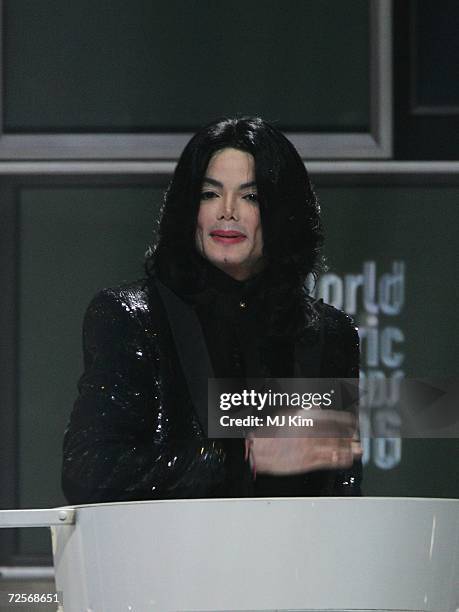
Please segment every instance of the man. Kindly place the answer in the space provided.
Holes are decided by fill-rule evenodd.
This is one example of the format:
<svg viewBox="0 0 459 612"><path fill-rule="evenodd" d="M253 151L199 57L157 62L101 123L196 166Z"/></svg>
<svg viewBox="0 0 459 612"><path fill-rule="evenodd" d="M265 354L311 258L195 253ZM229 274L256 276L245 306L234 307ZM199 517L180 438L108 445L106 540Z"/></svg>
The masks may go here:
<svg viewBox="0 0 459 612"><path fill-rule="evenodd" d="M259 118L217 120L196 134L185 148L165 196L157 242L147 254L146 279L100 292L91 302L84 320L85 371L79 382L79 394L64 438L63 489L70 504L165 498L177 498L300 495L359 495L362 451L352 432L352 415L330 413L327 424L330 437L286 438L282 437L223 440L206 438L207 378L322 377L358 378L359 345L357 332L348 315L309 297L304 288L307 275L316 276L321 267L322 231L318 204L302 161L291 143L275 128Z"/></svg>

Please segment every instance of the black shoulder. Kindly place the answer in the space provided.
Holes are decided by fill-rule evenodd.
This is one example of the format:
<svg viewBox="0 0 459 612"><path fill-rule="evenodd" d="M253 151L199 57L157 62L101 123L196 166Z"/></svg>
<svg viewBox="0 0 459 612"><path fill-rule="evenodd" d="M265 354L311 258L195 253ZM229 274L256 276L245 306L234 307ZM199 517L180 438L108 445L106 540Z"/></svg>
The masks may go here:
<svg viewBox="0 0 459 612"><path fill-rule="evenodd" d="M136 341L155 332L151 319L149 294L150 290L148 284L144 279L135 281L121 284L117 286L102 289L95 294L88 306L85 313L83 325L83 335L84 345L89 348L93 345L108 344L113 344L115 340L124 342L126 338Z"/></svg>
<svg viewBox="0 0 459 612"><path fill-rule="evenodd" d="M146 278L134 281L116 286L102 289L96 293L88 307L92 308L104 305L108 307L117 305L130 314L136 314L147 313L149 309L149 287Z"/></svg>
<svg viewBox="0 0 459 612"><path fill-rule="evenodd" d="M333 376L354 378L358 377L359 373L360 343L358 329L352 317L343 311L328 304L320 300L317 305L321 313L322 323L323 345L322 370L324 376L335 377Z"/></svg>

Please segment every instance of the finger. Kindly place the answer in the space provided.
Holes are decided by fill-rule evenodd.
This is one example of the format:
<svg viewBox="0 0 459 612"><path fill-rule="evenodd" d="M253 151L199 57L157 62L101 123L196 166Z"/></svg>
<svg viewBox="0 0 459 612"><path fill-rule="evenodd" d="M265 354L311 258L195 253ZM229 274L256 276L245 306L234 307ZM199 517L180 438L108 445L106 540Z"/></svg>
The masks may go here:
<svg viewBox="0 0 459 612"><path fill-rule="evenodd" d="M353 443L346 439L341 438L332 440L333 444L329 444L324 451L325 452L325 456L329 458L326 467L339 468L346 468L351 467L356 457L361 457L360 449L359 451L356 447L354 451Z"/></svg>
<svg viewBox="0 0 459 612"><path fill-rule="evenodd" d="M324 450L329 453L334 450L343 451L350 448L352 444L355 444L350 437L328 437L326 438L321 438L317 440L317 444Z"/></svg>
<svg viewBox="0 0 459 612"><path fill-rule="evenodd" d="M329 454L335 451L339 453L345 451L349 447L351 442L349 438L335 437L331 438L325 438L326 444L322 446L322 439L317 442L320 444L325 451Z"/></svg>
<svg viewBox="0 0 459 612"><path fill-rule="evenodd" d="M312 435L328 436L333 437L352 437L356 434L357 426L357 422L355 417L352 413L329 410L330 411L325 410L316 412L318 413L312 417L314 421L314 426L311 430Z"/></svg>
<svg viewBox="0 0 459 612"><path fill-rule="evenodd" d="M353 456L350 447L346 448L342 448L338 445L323 447L316 450L314 464L312 469L338 469L352 466Z"/></svg>
<svg viewBox="0 0 459 612"><path fill-rule="evenodd" d="M342 461L344 465L344 467L351 467L354 461L354 455L351 446L349 446L343 453L342 457Z"/></svg>
<svg viewBox="0 0 459 612"><path fill-rule="evenodd" d="M341 443L340 448L341 452L343 453L346 461L347 458L353 460L360 458L363 454L363 449L359 443L352 440L350 441L347 439L341 439Z"/></svg>

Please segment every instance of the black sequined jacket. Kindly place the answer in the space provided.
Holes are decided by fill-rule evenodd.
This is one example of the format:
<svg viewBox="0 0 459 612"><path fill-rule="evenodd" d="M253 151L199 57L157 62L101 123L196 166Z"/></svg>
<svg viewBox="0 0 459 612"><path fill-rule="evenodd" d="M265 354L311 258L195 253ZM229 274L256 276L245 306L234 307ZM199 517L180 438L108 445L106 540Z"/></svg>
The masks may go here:
<svg viewBox="0 0 459 612"><path fill-rule="evenodd" d="M78 384L79 393L64 435L62 485L67 501L76 504L154 499L310 495L361 495L361 462L357 460L349 470L324 470L293 476L259 476L254 480L247 463L241 461L239 477L234 481L234 463L230 474L231 454L240 440L231 442L206 438L183 373L166 310L156 282L150 278L99 292L88 307L83 324L84 372ZM351 319L345 313L319 301L322 320L322 339L319 371L301 373L306 376L357 378L359 373L359 338Z"/></svg>

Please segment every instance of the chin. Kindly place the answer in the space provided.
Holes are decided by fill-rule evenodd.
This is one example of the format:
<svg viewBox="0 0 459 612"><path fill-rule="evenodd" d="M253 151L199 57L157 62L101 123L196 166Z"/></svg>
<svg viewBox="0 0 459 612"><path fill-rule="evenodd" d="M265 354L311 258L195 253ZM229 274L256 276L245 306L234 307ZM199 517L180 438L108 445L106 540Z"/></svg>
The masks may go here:
<svg viewBox="0 0 459 612"><path fill-rule="evenodd" d="M229 253L227 249L226 251L209 252L205 255L208 260L215 265L220 266L226 265L229 266L239 266L243 265L247 258L243 254L239 253Z"/></svg>
<svg viewBox="0 0 459 612"><path fill-rule="evenodd" d="M212 264L221 269L225 270L237 270L244 267L242 261L237 260L233 260L229 258L219 258L217 259L209 260Z"/></svg>

